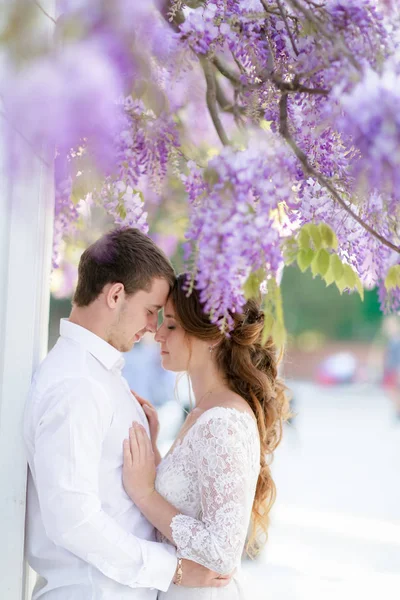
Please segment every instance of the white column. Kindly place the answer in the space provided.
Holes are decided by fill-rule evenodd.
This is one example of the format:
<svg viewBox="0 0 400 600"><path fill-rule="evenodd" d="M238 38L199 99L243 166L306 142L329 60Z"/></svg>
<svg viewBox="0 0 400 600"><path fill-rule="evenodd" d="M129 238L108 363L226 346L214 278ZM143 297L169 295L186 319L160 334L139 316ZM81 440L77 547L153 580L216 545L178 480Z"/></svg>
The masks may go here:
<svg viewBox="0 0 400 600"><path fill-rule="evenodd" d="M7 152L4 120L0 117L0 533L0 597L6 600L22 600L26 595L26 570L24 560L24 535L27 468L22 438L22 419L24 406L33 371L45 354L47 349L53 213L54 196L52 164L37 157L22 137L15 133L20 157L24 172L11 177L7 169ZM43 15L43 27L49 35L52 30L52 22ZM49 11L54 3L45 1L41 3Z"/></svg>

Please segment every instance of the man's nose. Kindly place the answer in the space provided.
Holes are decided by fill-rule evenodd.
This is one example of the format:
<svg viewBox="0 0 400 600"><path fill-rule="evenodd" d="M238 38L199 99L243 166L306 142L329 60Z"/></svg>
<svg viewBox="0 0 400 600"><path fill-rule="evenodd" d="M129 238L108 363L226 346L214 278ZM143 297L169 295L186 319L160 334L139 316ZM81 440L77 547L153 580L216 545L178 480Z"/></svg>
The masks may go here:
<svg viewBox="0 0 400 600"><path fill-rule="evenodd" d="M157 330L158 316L156 313L155 315L151 315L151 317L149 317L146 328L146 330L152 333L155 333Z"/></svg>

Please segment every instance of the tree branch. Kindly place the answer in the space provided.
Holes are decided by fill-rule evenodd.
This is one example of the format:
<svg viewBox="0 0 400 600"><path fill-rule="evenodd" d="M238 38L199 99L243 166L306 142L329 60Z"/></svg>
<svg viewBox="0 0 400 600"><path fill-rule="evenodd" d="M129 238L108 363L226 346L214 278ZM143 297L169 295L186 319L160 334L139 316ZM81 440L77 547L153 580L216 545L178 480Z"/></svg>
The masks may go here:
<svg viewBox="0 0 400 600"><path fill-rule="evenodd" d="M206 97L207 106L214 124L216 130L221 142L224 146L229 145L229 140L224 129L218 113L216 93L217 94L215 75L211 62L207 58L200 57L200 62L204 72L207 86Z"/></svg>
<svg viewBox="0 0 400 600"><path fill-rule="evenodd" d="M300 161L306 173L311 175L324 187L330 192L333 197L348 214L366 230L383 244L395 252L400 253L400 248L388 240L376 231L355 213L347 203L342 199L340 195L330 182L310 164L306 155L299 147L289 132L288 121L288 114L287 107L288 97L286 93L283 93L279 102L280 116L280 123L279 130L281 135L286 141Z"/></svg>
<svg viewBox="0 0 400 600"><path fill-rule="evenodd" d="M289 36L290 40L294 52L298 57L299 53L299 52L296 45L293 34L289 26L285 10L284 10L280 1L281 0L276 0L278 5L279 11L281 15L285 25L285 27ZM261 0L262 3L264 7L264 4L265 0Z"/></svg>
<svg viewBox="0 0 400 600"><path fill-rule="evenodd" d="M234 71L225 63L218 56L214 56L211 61L222 75L228 79L233 83L238 86L242 85L240 80L240 76Z"/></svg>
<svg viewBox="0 0 400 600"><path fill-rule="evenodd" d="M221 74L231 81L236 86L240 86L244 89L256 89L261 87L265 82L267 80L271 81L280 91L288 93L305 93L315 95L329 95L330 90L322 88L313 88L303 85L296 80L289 82L283 81L275 73L269 69L262 70L264 71L256 76L263 81L259 83L244 86L239 77L222 59L215 55L211 60Z"/></svg>
<svg viewBox="0 0 400 600"><path fill-rule="evenodd" d="M38 0L34 0L34 4L38 7L43 14L55 24L57 24L56 20L42 7Z"/></svg>
<svg viewBox="0 0 400 600"><path fill-rule="evenodd" d="M360 63L356 60L351 52L348 48L343 40L343 36L334 37L324 26L320 19L314 16L313 12L305 7L297 0L287 0L292 7L296 9L301 13L321 32L324 37L328 39L334 44L339 41L340 45L340 49L357 71L361 72L361 67Z"/></svg>

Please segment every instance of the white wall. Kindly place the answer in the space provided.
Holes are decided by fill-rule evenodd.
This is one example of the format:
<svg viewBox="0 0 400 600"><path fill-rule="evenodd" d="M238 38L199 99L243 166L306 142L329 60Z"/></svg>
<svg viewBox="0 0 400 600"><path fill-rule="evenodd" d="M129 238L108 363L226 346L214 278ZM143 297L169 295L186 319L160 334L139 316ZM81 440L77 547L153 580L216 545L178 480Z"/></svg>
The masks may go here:
<svg viewBox="0 0 400 600"><path fill-rule="evenodd" d="M22 441L21 428L23 409L33 370L46 353L48 324L53 212L53 177L51 161L47 165L35 155L22 137L15 134L24 175L10 177L7 168L7 152L4 120L0 116L0 597L5 600L22 600L26 594L26 571L23 558L26 486L26 463ZM50 20L43 16L43 28L51 36L53 27ZM53 7L53 2L44 0L42 4L49 12Z"/></svg>

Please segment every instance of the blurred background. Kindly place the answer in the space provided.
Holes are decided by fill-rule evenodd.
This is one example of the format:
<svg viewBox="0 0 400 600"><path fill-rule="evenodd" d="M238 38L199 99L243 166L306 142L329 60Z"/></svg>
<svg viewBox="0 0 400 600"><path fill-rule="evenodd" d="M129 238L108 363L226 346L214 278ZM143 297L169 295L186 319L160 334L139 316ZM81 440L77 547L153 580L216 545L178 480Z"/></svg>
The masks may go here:
<svg viewBox="0 0 400 600"><path fill-rule="evenodd" d="M288 342L282 364L282 371L291 395L295 416L285 428L283 441L276 451L273 469L278 491L267 546L256 561L243 560L251 599L296 600L370 599L399 600L400 590L400 316L382 316L376 290L366 291L364 303L356 294L343 294L293 267L284 270L282 287ZM157 343L146 337L127 354L124 374L132 389L152 401L158 408L161 422L160 447L163 454L167 452L189 408L189 389L186 375L176 377L161 369ZM79 257L85 247L111 225L104 215L90 214L90 224L79 235L64 242L62 265L53 272L49 346L53 345L58 337L59 318L68 316ZM170 256L177 270L182 270L182 260L177 242L179 221L160 213L150 234Z"/></svg>

